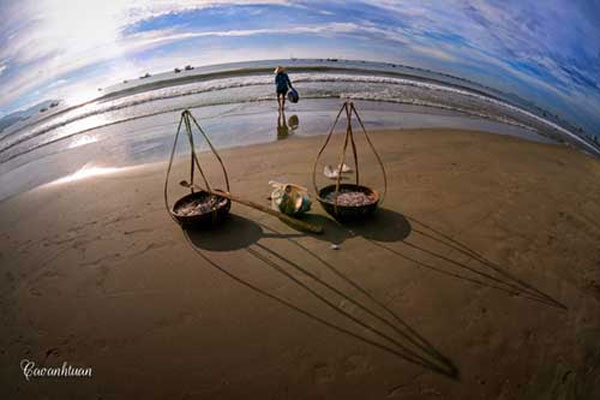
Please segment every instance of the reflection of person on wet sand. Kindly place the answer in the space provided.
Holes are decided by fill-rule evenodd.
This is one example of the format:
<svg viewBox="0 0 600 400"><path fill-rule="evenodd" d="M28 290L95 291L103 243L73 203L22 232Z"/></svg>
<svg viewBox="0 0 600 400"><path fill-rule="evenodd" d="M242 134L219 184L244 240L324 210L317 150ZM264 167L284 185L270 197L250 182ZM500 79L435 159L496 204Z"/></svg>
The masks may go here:
<svg viewBox="0 0 600 400"><path fill-rule="evenodd" d="M294 114L295 115L290 116L288 120L288 124L291 130L294 131L298 128L299 124L299 120L298 116Z"/></svg>
<svg viewBox="0 0 600 400"><path fill-rule="evenodd" d="M277 124L277 138L280 139L285 139L289 134L289 129L287 123L286 124L285 112L280 109L278 113Z"/></svg>
<svg viewBox="0 0 600 400"><path fill-rule="evenodd" d="M277 127L277 139L285 139L297 129L299 125L299 120L297 115L293 115L286 121L285 111L281 110L278 112Z"/></svg>

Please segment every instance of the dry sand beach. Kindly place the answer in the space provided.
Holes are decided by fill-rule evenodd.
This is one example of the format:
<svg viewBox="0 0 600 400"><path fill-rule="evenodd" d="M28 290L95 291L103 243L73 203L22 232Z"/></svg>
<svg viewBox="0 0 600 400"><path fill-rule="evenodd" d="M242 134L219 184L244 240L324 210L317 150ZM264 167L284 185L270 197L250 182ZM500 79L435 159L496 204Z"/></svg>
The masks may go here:
<svg viewBox="0 0 600 400"><path fill-rule="evenodd" d="M309 219L326 227L321 237L298 232L274 218L234 203L226 225L211 231L184 231L170 219L163 205L164 162L109 175L37 188L1 202L0 385L4 399L76 398L81 399L165 398L176 399L600 399L600 163L594 158L567 147L477 132L439 130L375 131L371 133L392 181L385 203L372 220L349 226L338 225L315 203ZM310 187L310 168L323 137L308 137L226 150L221 153L232 180L232 191L268 206L269 179L280 178ZM93 369L93 378L25 379L19 364L24 358L46 366L58 366L64 362ZM360 168L365 182L380 183L375 165L367 156Z"/></svg>

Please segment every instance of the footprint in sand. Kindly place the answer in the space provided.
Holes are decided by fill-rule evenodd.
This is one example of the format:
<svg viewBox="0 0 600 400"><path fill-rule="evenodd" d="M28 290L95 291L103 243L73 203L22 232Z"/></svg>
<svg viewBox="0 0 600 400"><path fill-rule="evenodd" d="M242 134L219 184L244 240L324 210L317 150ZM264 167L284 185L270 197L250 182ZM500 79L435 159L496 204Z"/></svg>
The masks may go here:
<svg viewBox="0 0 600 400"><path fill-rule="evenodd" d="M343 359L341 364L341 368L345 376L361 375L369 372L373 369L367 358L362 355L358 354L352 354Z"/></svg>
<svg viewBox="0 0 600 400"><path fill-rule="evenodd" d="M29 291L30 295L35 296L37 297L42 295L42 293L37 287L33 287L29 289Z"/></svg>
<svg viewBox="0 0 600 400"><path fill-rule="evenodd" d="M318 363L313 366L313 381L318 384L322 384L332 382L335 378L335 373L334 368L330 365L326 363Z"/></svg>

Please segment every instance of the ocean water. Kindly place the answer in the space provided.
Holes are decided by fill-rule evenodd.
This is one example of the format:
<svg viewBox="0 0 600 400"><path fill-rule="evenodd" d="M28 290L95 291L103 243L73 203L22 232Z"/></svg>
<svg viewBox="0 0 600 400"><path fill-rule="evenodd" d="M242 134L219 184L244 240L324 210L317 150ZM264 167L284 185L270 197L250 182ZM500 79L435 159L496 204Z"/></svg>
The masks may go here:
<svg viewBox="0 0 600 400"><path fill-rule="evenodd" d="M452 128L477 130L514 135L531 140L566 142L589 152L595 151L591 145L576 135L568 124L519 98L469 81L436 72L392 64L336 60L278 60L220 65L200 68L189 71L163 73L144 79L135 79L101 89L96 98L79 105L62 105L5 128L0 133L0 199L59 178L90 165L128 166L167 159L181 110L191 110L219 148L237 146L285 139L291 137L326 133L345 99L354 101L368 129L405 128ZM286 126L278 126L273 80L273 67L279 64L288 65L290 77L302 96L298 104L287 104Z"/></svg>

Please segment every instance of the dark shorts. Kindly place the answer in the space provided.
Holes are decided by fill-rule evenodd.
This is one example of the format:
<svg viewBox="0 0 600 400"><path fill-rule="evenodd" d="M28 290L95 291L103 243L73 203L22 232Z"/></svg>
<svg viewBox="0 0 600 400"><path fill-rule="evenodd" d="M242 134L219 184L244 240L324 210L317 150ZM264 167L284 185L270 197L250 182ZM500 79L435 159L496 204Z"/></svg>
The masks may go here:
<svg viewBox="0 0 600 400"><path fill-rule="evenodd" d="M276 90L277 95L284 95L285 97L286 93L287 95L288 89L287 87L282 89L278 88Z"/></svg>

